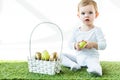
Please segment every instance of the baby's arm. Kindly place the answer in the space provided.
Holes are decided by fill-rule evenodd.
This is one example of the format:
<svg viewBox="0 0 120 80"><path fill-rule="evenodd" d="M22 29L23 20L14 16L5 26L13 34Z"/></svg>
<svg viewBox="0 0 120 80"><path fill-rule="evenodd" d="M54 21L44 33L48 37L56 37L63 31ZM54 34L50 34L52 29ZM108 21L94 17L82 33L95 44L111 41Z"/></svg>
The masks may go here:
<svg viewBox="0 0 120 80"><path fill-rule="evenodd" d="M93 42L87 41L87 45L86 43L84 48L90 49L93 48L98 49L98 44L95 42ZM76 42L74 45L74 49L79 51L80 50L81 50L79 43L81 42ZM82 49L83 49L83 48L82 47Z"/></svg>
<svg viewBox="0 0 120 80"><path fill-rule="evenodd" d="M105 49L107 44L106 45L106 40L105 39L102 31L99 27L96 31L97 42L98 46L98 50L104 50Z"/></svg>
<svg viewBox="0 0 120 80"><path fill-rule="evenodd" d="M106 39L105 41L104 36L102 30L99 28L98 27L95 33L96 35L97 42L93 42L87 41L87 43L85 47L86 48L90 49L93 48L100 50L104 50L106 47Z"/></svg>
<svg viewBox="0 0 120 80"><path fill-rule="evenodd" d="M69 48L73 50L77 49L76 48L75 45L77 45L76 42L76 35L75 37L77 29L75 28L73 31L72 35L71 33L71 38L69 42L68 43Z"/></svg>

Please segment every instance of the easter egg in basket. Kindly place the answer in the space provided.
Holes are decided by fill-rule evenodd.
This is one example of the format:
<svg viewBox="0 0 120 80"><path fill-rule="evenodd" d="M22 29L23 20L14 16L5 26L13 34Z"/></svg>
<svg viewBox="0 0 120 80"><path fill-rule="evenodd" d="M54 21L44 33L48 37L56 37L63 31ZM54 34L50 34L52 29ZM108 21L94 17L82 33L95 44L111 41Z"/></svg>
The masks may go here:
<svg viewBox="0 0 120 80"><path fill-rule="evenodd" d="M38 52L36 52L35 55L35 59L37 60L41 60L41 57L42 53Z"/></svg>
<svg viewBox="0 0 120 80"><path fill-rule="evenodd" d="M47 50L44 50L42 54L42 60L44 60L48 61L50 57L50 56Z"/></svg>

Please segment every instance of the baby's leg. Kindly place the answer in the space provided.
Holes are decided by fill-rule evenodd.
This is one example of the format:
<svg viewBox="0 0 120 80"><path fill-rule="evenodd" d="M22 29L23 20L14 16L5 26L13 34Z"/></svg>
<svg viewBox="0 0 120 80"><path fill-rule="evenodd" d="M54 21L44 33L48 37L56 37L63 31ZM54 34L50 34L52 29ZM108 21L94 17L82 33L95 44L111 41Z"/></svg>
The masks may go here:
<svg viewBox="0 0 120 80"><path fill-rule="evenodd" d="M70 70L79 69L80 68L76 62L75 58L76 59L74 54L74 56L70 54L63 54L61 55L62 61L62 65L67 66L65 67L70 67L72 69Z"/></svg>
<svg viewBox="0 0 120 80"><path fill-rule="evenodd" d="M87 56L83 54L79 54L78 56L77 54L77 62L79 65L80 66L86 66L85 61L86 57Z"/></svg>
<svg viewBox="0 0 120 80"><path fill-rule="evenodd" d="M97 76L102 76L102 68L99 61L99 58L95 57L88 57L86 61L87 67L88 67L87 71L92 74L95 74Z"/></svg>

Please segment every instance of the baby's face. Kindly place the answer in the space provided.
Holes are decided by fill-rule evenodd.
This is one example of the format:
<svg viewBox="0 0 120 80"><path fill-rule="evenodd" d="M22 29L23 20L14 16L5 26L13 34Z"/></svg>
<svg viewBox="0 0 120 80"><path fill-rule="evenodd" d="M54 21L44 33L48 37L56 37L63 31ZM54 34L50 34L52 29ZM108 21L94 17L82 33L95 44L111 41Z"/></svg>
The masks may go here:
<svg viewBox="0 0 120 80"><path fill-rule="evenodd" d="M96 14L95 9L93 5L86 5L88 6L83 6L79 8L79 10L78 15L81 20L83 23L83 24L88 25L93 25L93 22L96 17Z"/></svg>

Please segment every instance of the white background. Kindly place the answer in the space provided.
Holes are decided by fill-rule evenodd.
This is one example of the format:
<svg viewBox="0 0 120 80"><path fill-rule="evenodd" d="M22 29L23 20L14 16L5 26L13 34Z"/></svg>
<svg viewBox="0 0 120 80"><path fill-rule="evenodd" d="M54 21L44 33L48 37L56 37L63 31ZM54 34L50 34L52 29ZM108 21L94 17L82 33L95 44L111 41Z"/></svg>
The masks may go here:
<svg viewBox="0 0 120 80"><path fill-rule="evenodd" d="M29 40L30 34L33 28L38 24L43 21L50 21L56 23L62 29L64 37L64 43L63 52L67 52L67 47L66 47L68 39L69 39L69 35L74 27L81 23L80 22L77 16L77 5L79 1L80 0L0 0L0 60L27 60L27 56L29 55ZM100 51L100 60L107 61L120 61L120 53L119 48L120 40L119 36L120 32L119 30L120 24L119 20L120 16L119 17L120 11L120 7L117 0L96 0L98 5L100 15L99 16L96 20L95 23L95 25L101 27L105 36L107 42L107 46L106 50L102 51ZM45 33L43 32L43 34L47 34Z"/></svg>

